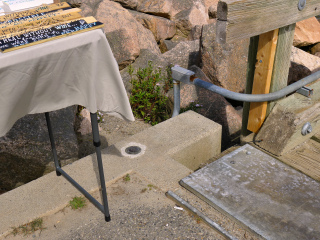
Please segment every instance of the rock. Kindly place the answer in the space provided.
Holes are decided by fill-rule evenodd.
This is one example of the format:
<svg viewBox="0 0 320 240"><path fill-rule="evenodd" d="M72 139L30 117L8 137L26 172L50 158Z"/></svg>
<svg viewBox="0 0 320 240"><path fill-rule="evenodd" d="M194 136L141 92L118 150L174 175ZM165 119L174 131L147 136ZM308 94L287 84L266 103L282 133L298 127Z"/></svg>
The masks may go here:
<svg viewBox="0 0 320 240"><path fill-rule="evenodd" d="M293 46L292 45L291 54L291 66L289 71L288 84L290 84L299 80L309 75L314 72L320 70L320 58Z"/></svg>
<svg viewBox="0 0 320 240"><path fill-rule="evenodd" d="M160 55L154 53L148 49L142 49L139 56L136 60L131 66L135 71L140 68L144 68L149 65L148 64L149 61L152 61L154 66L162 69L162 74L166 74L165 69L169 64L166 60L165 58ZM130 82L131 78L128 71L128 67L126 67L126 68L120 71L121 76L124 83L124 85L129 95L131 92L131 87L132 87Z"/></svg>
<svg viewBox="0 0 320 240"><path fill-rule="evenodd" d="M91 119L90 112L86 109L82 109L80 113L79 114L81 117L82 118L80 124L79 129L76 131L82 134L81 135L91 134L92 132Z"/></svg>
<svg viewBox="0 0 320 240"><path fill-rule="evenodd" d="M123 6L123 7L131 9L135 9L134 10L137 8L138 4L138 0L111 0L119 3Z"/></svg>
<svg viewBox="0 0 320 240"><path fill-rule="evenodd" d="M184 68L188 68L193 65L199 65L200 59L199 51L200 47L200 43L199 39L194 41L184 41L177 44L174 48L169 51L168 51L163 54L162 55L165 60L173 65L178 65Z"/></svg>
<svg viewBox="0 0 320 240"><path fill-rule="evenodd" d="M298 81L303 78L306 77L312 73L308 68L300 64L299 64L292 62L291 63L289 70L288 81L288 85L289 85L297 81Z"/></svg>
<svg viewBox="0 0 320 240"><path fill-rule="evenodd" d="M316 55L318 54L316 53L320 53L320 43L318 43L314 45L310 50L311 50L311 54Z"/></svg>
<svg viewBox="0 0 320 240"><path fill-rule="evenodd" d="M202 0L182 0L184 1L178 0L172 0L171 14L171 18L172 20L175 16L177 14L182 11L183 11L193 8L191 7L195 7L202 11L207 15L207 14L204 1Z"/></svg>
<svg viewBox="0 0 320 240"><path fill-rule="evenodd" d="M170 40L160 40L159 48L160 48L161 53L164 53L174 48L179 42L174 42Z"/></svg>
<svg viewBox="0 0 320 240"><path fill-rule="evenodd" d="M53 161L52 151L44 113L36 114L28 115L18 120L11 129L5 136L0 138L0 184L6 182L5 184L12 188L19 182L26 183L43 175L48 165L52 165ZM56 111L50 113L50 117L59 160L64 160L73 158L74 160L78 159L78 153L79 151L77 137L74 128L75 117L77 106L74 106ZM11 178L5 180L2 178L7 178Z"/></svg>
<svg viewBox="0 0 320 240"><path fill-rule="evenodd" d="M217 7L219 0L204 0L205 5L206 9L207 14L208 12L209 18L216 18L217 16Z"/></svg>
<svg viewBox="0 0 320 240"><path fill-rule="evenodd" d="M105 33L108 40L110 46L112 50L114 56L119 66L119 70L121 70L130 64L139 56L140 52L140 48L138 43L138 39L137 35L127 30L122 28L123 29L118 29L112 32Z"/></svg>
<svg viewBox="0 0 320 240"><path fill-rule="evenodd" d="M320 66L320 58L311 54L308 53L298 48L294 47L292 47L291 52L291 56L290 60L295 63L298 64L302 65L306 67L312 72L319 70Z"/></svg>
<svg viewBox="0 0 320 240"><path fill-rule="evenodd" d="M227 43L223 44L218 43L215 41L216 35L216 23L205 25L203 27L201 41L201 69L211 81L215 84L231 91L238 92L244 92L246 80L247 58L248 53L249 39L240 40L234 43L230 44Z"/></svg>
<svg viewBox="0 0 320 240"><path fill-rule="evenodd" d="M174 16L174 20L176 23L177 28L186 36L188 36L192 28L197 25L203 25L208 23L208 16L205 12L205 8L203 5L202 7L192 6L192 7L186 10L181 11L177 14Z"/></svg>
<svg viewBox="0 0 320 240"><path fill-rule="evenodd" d="M296 27L295 29L293 45L301 47L302 46L306 46L314 44L320 42L320 24L316 18L312 17L313 18L306 19L302 21L296 23Z"/></svg>
<svg viewBox="0 0 320 240"><path fill-rule="evenodd" d="M202 30L202 25L197 25L193 27L190 32L188 38L189 41L197 40L201 38Z"/></svg>
<svg viewBox="0 0 320 240"><path fill-rule="evenodd" d="M208 10L208 14L210 19L214 19L217 18L217 5L212 5L214 6L210 6Z"/></svg>
<svg viewBox="0 0 320 240"><path fill-rule="evenodd" d="M160 51L154 38L152 32L144 27L138 22L135 19L131 14L118 3L108 0L104 0L93 7L87 3L82 7L86 9L91 7L92 11L97 13L93 15L97 18L96 19L104 23L105 23L104 30L110 40L112 46L112 50L121 68L125 67L135 59L139 53L141 49L148 49L156 54L160 54ZM121 39L122 36L125 39Z"/></svg>
<svg viewBox="0 0 320 240"><path fill-rule="evenodd" d="M82 11L81 14L83 16L96 16L96 13L100 4L103 0L78 0L79 3L81 3L81 7L80 7Z"/></svg>
<svg viewBox="0 0 320 240"><path fill-rule="evenodd" d="M163 17L171 19L170 18L171 14L172 0L138 0L138 2L137 11L138 11L151 14L154 15Z"/></svg>
<svg viewBox="0 0 320 240"><path fill-rule="evenodd" d="M129 11L135 18L135 19L152 32L157 42L161 40L172 38L175 35L176 31L176 27L175 22L172 21L165 18L142 13L135 11Z"/></svg>

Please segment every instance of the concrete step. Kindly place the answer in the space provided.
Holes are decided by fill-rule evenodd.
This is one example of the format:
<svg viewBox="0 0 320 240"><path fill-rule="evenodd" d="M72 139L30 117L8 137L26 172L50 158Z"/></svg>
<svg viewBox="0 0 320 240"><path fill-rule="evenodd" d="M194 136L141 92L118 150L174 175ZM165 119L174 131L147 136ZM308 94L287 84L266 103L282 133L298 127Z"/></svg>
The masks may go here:
<svg viewBox="0 0 320 240"><path fill-rule="evenodd" d="M107 187L120 178L133 171L146 178L147 181L158 187L163 191L174 190L179 187L179 180L189 175L203 163L221 152L221 126L218 124L192 111L189 111L141 132L111 146L106 149L102 150L102 157ZM6 235L11 231L11 227L15 227L30 222L34 219L52 214L64 208L73 197L81 194L63 177L57 177L54 171L40 178L6 193L0 195L0 237ZM67 173L84 188L91 193L99 189L98 178L98 172L95 153L64 167L63 170ZM129 155L124 150L129 146L139 146L143 150L137 155Z"/></svg>

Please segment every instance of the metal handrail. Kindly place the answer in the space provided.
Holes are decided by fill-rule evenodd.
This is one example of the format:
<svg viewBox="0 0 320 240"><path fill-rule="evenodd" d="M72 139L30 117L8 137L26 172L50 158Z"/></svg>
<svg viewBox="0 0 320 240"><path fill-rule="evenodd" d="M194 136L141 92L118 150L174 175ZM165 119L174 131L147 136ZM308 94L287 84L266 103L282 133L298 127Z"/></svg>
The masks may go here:
<svg viewBox="0 0 320 240"><path fill-rule="evenodd" d="M195 73L191 71L178 66L171 67L172 72L172 76L174 83L174 108L172 117L177 116L180 110L180 82L188 84L192 84L206 89L213 92L217 93L227 98L239 101L248 102L262 102L273 101L282 98L287 95L298 90L308 84L320 78L320 70L290 85L278 91L266 94L249 94L233 92L213 84L194 77Z"/></svg>

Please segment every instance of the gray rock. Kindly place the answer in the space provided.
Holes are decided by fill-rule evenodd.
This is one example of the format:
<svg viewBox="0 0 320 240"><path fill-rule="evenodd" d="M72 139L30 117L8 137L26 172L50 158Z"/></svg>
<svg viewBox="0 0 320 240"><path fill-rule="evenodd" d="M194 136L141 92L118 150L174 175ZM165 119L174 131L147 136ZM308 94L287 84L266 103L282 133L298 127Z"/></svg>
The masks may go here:
<svg viewBox="0 0 320 240"><path fill-rule="evenodd" d="M193 27L190 32L188 38L189 41L198 40L201 38L202 30L202 25L197 25Z"/></svg>
<svg viewBox="0 0 320 240"><path fill-rule="evenodd" d="M217 85L232 91L239 92L243 92L245 88L246 77L247 61L248 49L249 43L249 39L240 40L232 44L228 43L222 44L216 42L216 23L205 25L203 26L201 42L201 69L212 82Z"/></svg>
<svg viewBox="0 0 320 240"><path fill-rule="evenodd" d="M171 14L171 18L172 20L175 16L177 14L182 11L183 11L193 8L191 7L196 7L204 13L206 14L206 9L204 0L182 0L184 1L178 0L172 0Z"/></svg>
<svg viewBox="0 0 320 240"><path fill-rule="evenodd" d="M177 44L174 48L169 51L165 52L162 56L166 59L166 61L172 64L173 65L178 65L184 68L188 68L193 65L199 65L200 59L199 48L200 50L200 43L199 39L194 41L184 41Z"/></svg>
<svg viewBox="0 0 320 240"><path fill-rule="evenodd" d="M52 152L44 113L40 114L36 114L28 115L18 120L11 129L5 136L0 138L0 188L11 189L19 182L25 183L42 176L46 169L47 165L53 162ZM76 110L76 106L66 108L56 111L50 113L50 117L59 160L73 159L77 159L79 150L77 137L74 130L74 126Z"/></svg>
<svg viewBox="0 0 320 240"><path fill-rule="evenodd" d="M174 48L179 42L175 42L171 40L160 40L159 46L161 53L164 53Z"/></svg>

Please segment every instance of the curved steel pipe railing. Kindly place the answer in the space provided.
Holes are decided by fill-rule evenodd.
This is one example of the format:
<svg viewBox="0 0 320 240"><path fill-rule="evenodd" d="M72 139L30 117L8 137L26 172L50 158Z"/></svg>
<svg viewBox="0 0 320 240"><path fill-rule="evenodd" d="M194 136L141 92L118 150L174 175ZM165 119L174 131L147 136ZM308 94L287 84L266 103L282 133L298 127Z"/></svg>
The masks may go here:
<svg viewBox="0 0 320 240"><path fill-rule="evenodd" d="M172 68L172 76L175 83L174 88L174 109L172 117L178 115L180 110L180 86L175 88L175 85L180 85L176 82L183 82L187 84L193 84L219 94L227 98L239 101L248 102L262 102L273 101L282 98L287 95L320 78L320 70L290 85L278 91L272 93L264 94L250 94L238 93L230 91L220 87L208 82L202 80L198 78L194 78L194 72L180 67L176 66ZM177 106L176 101L179 101L179 106Z"/></svg>

